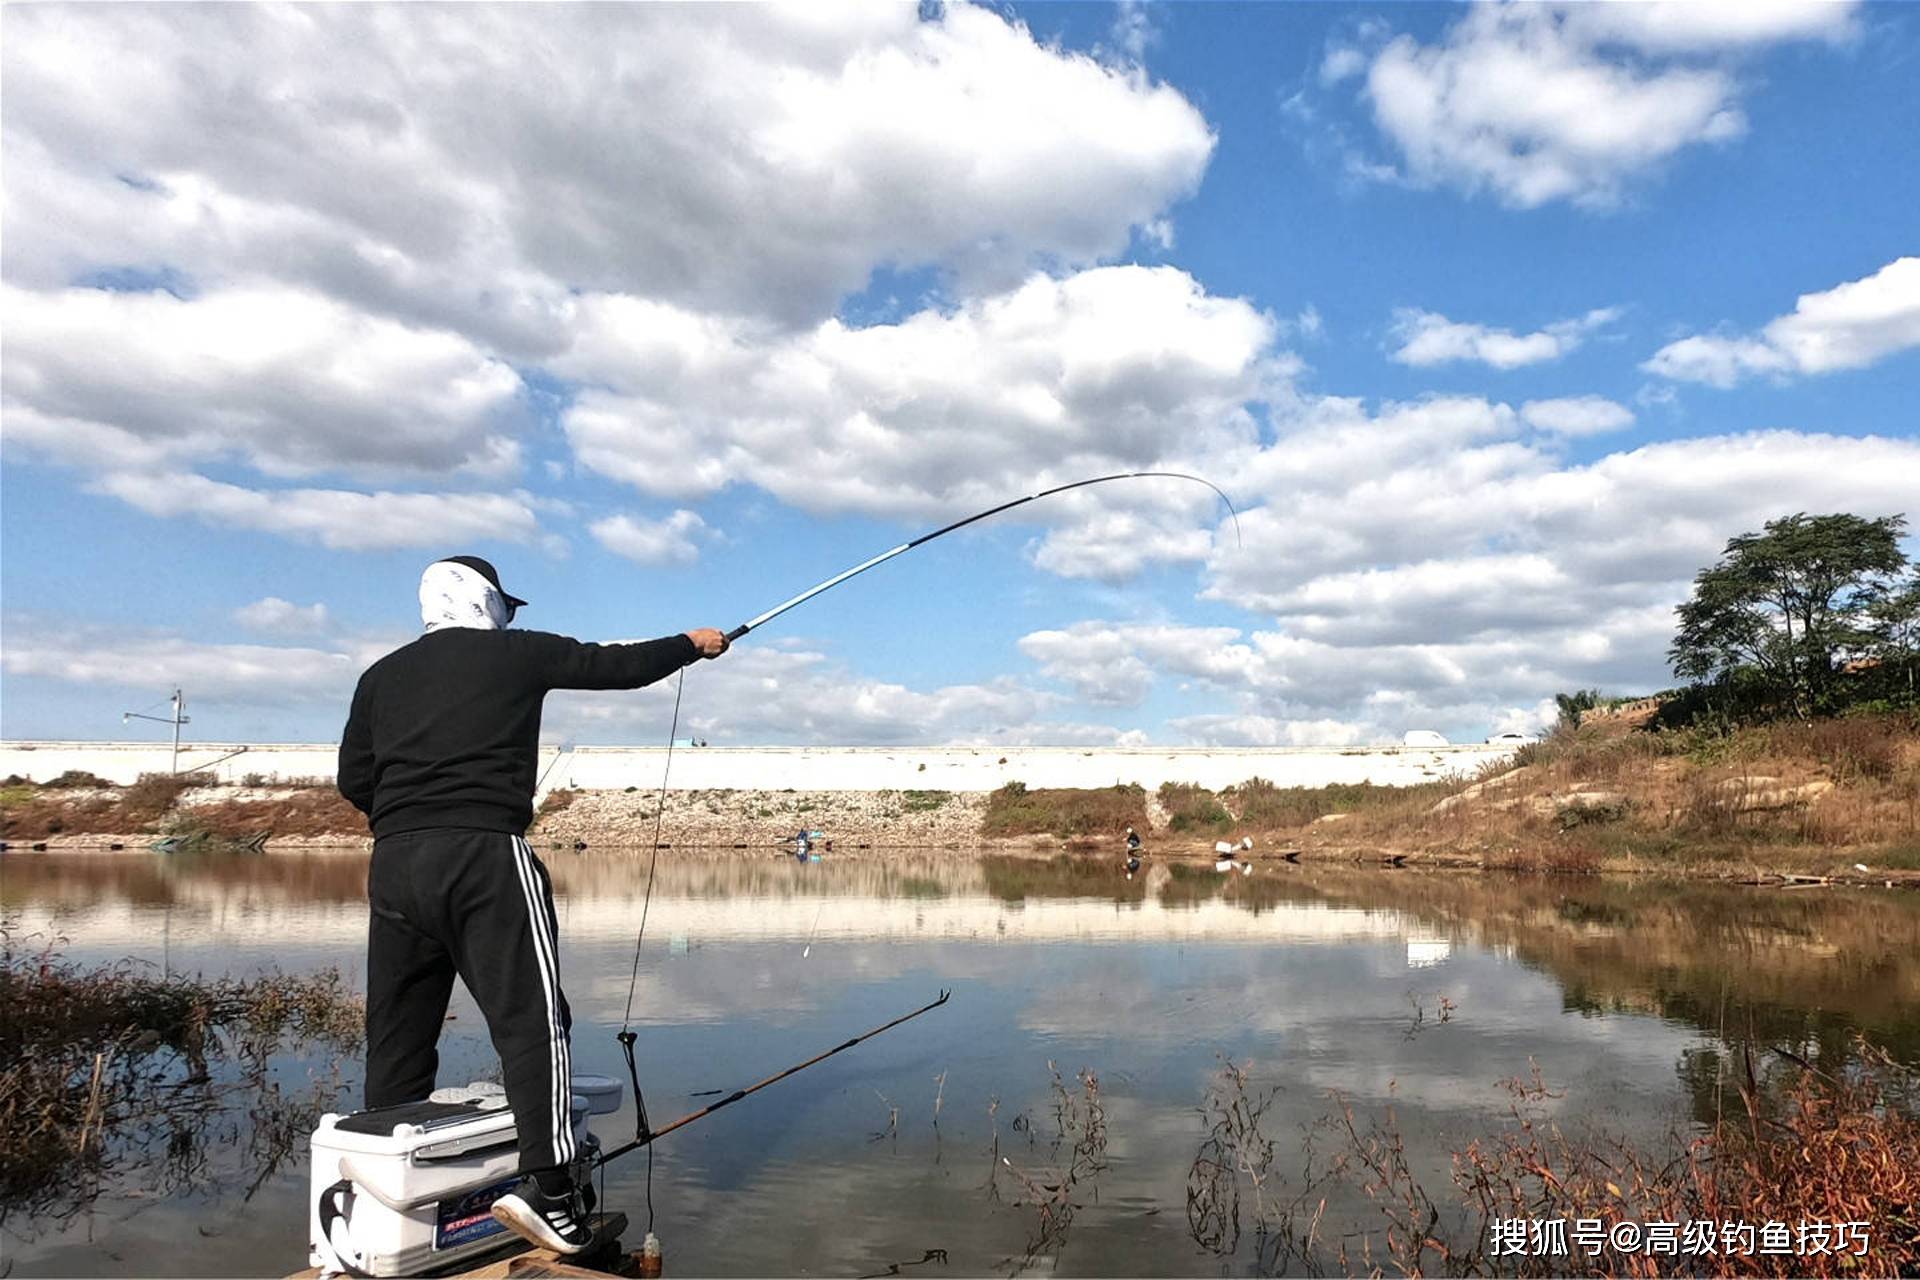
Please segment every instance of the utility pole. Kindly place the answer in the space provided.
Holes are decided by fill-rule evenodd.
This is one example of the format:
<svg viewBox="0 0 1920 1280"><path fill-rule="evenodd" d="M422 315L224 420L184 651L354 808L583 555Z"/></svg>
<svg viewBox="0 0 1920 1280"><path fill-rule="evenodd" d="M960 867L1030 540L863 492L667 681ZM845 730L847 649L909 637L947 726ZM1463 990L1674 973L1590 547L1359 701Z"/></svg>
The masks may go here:
<svg viewBox="0 0 1920 1280"><path fill-rule="evenodd" d="M181 727L190 722L190 718L183 714L184 702L182 689L176 687L171 696L172 716L163 718L139 712L123 712L123 724L134 718L169 724L173 727L172 753L170 773L177 775Z"/></svg>

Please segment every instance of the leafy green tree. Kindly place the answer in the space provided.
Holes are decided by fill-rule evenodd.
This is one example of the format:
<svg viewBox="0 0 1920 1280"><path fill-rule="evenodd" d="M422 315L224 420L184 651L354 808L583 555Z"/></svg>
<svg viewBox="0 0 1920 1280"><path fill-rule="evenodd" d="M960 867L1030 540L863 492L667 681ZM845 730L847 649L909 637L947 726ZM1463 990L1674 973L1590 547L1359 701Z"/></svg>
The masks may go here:
<svg viewBox="0 0 1920 1280"><path fill-rule="evenodd" d="M1760 534L1746 533L1729 540L1719 562L1696 575L1692 597L1678 608L1679 628L1668 654L1674 671L1685 680L1726 682L1745 670L1755 674L1774 702L1804 716L1832 710L1840 666L1846 659L1875 651L1879 637L1875 619L1908 561L1898 545L1906 521L1899 515L1868 519L1844 513L1815 516L1800 513L1768 522Z"/></svg>
<svg viewBox="0 0 1920 1280"><path fill-rule="evenodd" d="M1884 666L1891 667L1903 677L1905 700L1910 705L1916 703L1916 668L1920 666L1920 566L1916 566L1906 583L1888 594L1875 610L1875 626L1878 642L1876 655Z"/></svg>
<svg viewBox="0 0 1920 1280"><path fill-rule="evenodd" d="M1568 729L1577 728L1584 713L1598 706L1602 696L1598 689L1583 689L1568 693L1556 693L1554 697L1558 710L1558 723Z"/></svg>

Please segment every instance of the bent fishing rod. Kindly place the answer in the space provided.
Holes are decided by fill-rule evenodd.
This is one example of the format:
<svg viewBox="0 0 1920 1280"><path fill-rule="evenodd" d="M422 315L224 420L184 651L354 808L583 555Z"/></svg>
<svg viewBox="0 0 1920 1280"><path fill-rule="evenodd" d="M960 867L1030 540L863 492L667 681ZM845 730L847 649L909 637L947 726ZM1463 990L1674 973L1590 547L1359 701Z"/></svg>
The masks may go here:
<svg viewBox="0 0 1920 1280"><path fill-rule="evenodd" d="M681 700L677 689L655 826L646 897L636 935L634 961L622 1029L616 1037L622 1047L636 1099L636 1139L601 1155L594 1163L596 1167L642 1147L650 1147L656 1139L804 1069L946 1003L952 994L945 989L935 1001L775 1074L655 1130L651 1128L639 1083L635 1050L636 1035L631 1028L631 1011L653 882L653 864L658 858L660 825L664 812L673 738L678 721ZM1126 479L1168 478L1202 484L1212 490L1227 507L1239 541L1240 531L1237 510L1224 491L1201 476L1171 471L1141 471L1100 476L1051 487L983 510L911 539L827 579L741 624L726 635L729 644L782 614L848 580L906 552L979 521L1038 500L1075 489Z"/></svg>
<svg viewBox="0 0 1920 1280"><path fill-rule="evenodd" d="M1070 490L1119 480L1149 478L1172 478L1203 484L1215 492L1226 506L1233 520L1237 541L1239 537L1238 514L1231 501L1219 487L1199 476L1167 471L1143 471L1107 475L1063 484L1003 503L951 523L903 543L827 579L742 624L726 634L729 644L776 617L838 585L897 556L964 527L1011 509Z"/></svg>
<svg viewBox="0 0 1920 1280"><path fill-rule="evenodd" d="M815 1056L790 1066L751 1085L737 1090L702 1108L679 1118L655 1130L648 1123L643 1102L639 1098L636 1078L637 1138L599 1156L593 1166L598 1167L637 1149L651 1145L655 1140L841 1052L947 1003L952 995L950 990L942 989L937 999L919 1008L845 1041Z"/></svg>

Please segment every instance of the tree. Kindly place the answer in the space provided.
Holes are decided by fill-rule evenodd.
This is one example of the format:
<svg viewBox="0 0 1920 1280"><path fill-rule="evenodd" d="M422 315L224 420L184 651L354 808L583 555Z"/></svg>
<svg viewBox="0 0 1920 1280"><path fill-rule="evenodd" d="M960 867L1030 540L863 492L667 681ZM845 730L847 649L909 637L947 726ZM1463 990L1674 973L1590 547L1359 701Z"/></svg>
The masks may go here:
<svg viewBox="0 0 1920 1280"><path fill-rule="evenodd" d="M1568 729L1577 728L1584 713L1597 707L1602 696L1598 689L1581 689L1571 693L1556 693L1554 697L1558 712L1558 723Z"/></svg>
<svg viewBox="0 0 1920 1280"><path fill-rule="evenodd" d="M1920 666L1920 565L1916 567L1906 583L1886 596L1875 609L1875 627L1878 642L1876 656L1883 665L1891 667L1904 676L1905 699L1910 705L1916 701L1916 666Z"/></svg>
<svg viewBox="0 0 1920 1280"><path fill-rule="evenodd" d="M1679 628L1668 655L1676 674L1691 681L1726 680L1751 671L1770 700L1803 716L1832 710L1840 664L1877 648L1876 611L1883 607L1907 561L1898 544L1906 522L1900 514L1871 520L1845 513L1815 516L1800 513L1768 522L1761 534L1742 534L1729 541L1719 562L1696 575L1692 597L1678 608Z"/></svg>

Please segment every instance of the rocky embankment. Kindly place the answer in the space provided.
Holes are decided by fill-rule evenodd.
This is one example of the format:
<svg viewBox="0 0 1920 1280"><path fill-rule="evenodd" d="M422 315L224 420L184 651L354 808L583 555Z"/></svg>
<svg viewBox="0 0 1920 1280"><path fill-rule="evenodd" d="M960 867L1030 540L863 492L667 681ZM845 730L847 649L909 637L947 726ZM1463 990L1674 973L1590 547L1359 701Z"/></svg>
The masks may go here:
<svg viewBox="0 0 1920 1280"><path fill-rule="evenodd" d="M528 836L535 845L646 846L653 842L657 816L660 842L669 847L773 849L800 831L819 832L839 850L861 847L974 849L981 844L980 830L988 799L987 794L929 791L831 792L746 790L668 791L664 814L659 814L659 791L559 791L549 797Z"/></svg>

